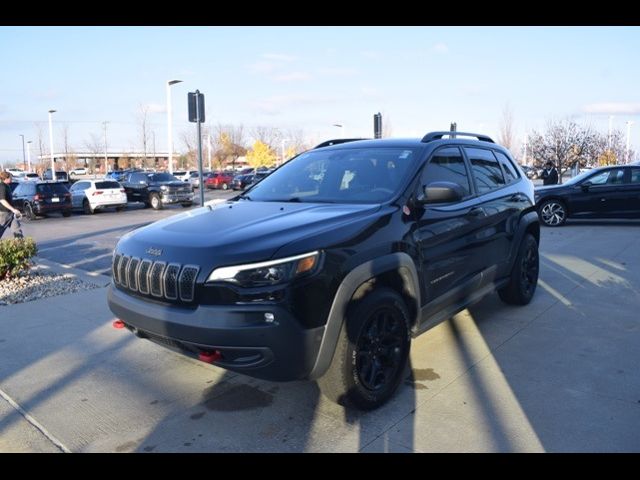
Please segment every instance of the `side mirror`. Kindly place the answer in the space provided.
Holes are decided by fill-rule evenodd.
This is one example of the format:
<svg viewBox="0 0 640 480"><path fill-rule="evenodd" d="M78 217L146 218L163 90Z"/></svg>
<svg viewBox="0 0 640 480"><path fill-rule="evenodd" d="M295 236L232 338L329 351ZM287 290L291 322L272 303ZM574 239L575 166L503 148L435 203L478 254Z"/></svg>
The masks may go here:
<svg viewBox="0 0 640 480"><path fill-rule="evenodd" d="M418 199L419 204L429 204L450 203L459 201L464 197L465 193L461 186L452 182L441 181L437 182L433 182L424 187L424 193Z"/></svg>
<svg viewBox="0 0 640 480"><path fill-rule="evenodd" d="M590 186L592 185L592 183L589 179L581 184L581 187L583 191L588 191Z"/></svg>

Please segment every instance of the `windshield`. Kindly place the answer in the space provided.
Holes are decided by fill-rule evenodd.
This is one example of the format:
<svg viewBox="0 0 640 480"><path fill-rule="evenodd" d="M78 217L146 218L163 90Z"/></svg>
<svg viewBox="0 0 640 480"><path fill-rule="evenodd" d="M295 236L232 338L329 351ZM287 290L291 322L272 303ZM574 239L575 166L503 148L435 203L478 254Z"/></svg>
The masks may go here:
<svg viewBox="0 0 640 480"><path fill-rule="evenodd" d="M254 186L244 197L260 201L354 203L379 203L387 201L397 194L417 154L417 149L405 148L347 148L338 150L315 150L304 153L287 163Z"/></svg>

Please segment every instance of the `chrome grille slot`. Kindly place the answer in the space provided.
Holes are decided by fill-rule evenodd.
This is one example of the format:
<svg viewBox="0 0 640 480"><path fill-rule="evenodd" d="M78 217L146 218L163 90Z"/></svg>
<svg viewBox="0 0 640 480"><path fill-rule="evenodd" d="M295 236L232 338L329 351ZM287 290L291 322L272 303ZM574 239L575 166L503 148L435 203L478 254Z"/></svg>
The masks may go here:
<svg viewBox="0 0 640 480"><path fill-rule="evenodd" d="M119 282L123 287L128 287L127 271L127 267L131 257L123 256L120 262L118 268L118 272Z"/></svg>
<svg viewBox="0 0 640 480"><path fill-rule="evenodd" d="M179 277L178 283L179 287L180 299L186 302L190 302L194 300L194 296L195 284L199 270L199 267L195 265L185 265L182 270Z"/></svg>
<svg viewBox="0 0 640 480"><path fill-rule="evenodd" d="M178 296L178 290L177 283L178 277L180 270L180 264L170 263L167 267L164 274L164 295L167 299L172 300L177 300Z"/></svg>
<svg viewBox="0 0 640 480"><path fill-rule="evenodd" d="M118 270L118 266L122 256L121 254L115 254L113 258L112 271L112 275L113 279L116 284L119 282Z"/></svg>
<svg viewBox="0 0 640 480"><path fill-rule="evenodd" d="M142 294L149 295L149 287L148 276L152 261L147 259L142 260L138 269L137 275L138 283L138 291Z"/></svg>
<svg viewBox="0 0 640 480"><path fill-rule="evenodd" d="M128 283L129 287L132 291L137 291L138 289L137 273L137 269L140 263L140 258L132 257L129 263L127 270Z"/></svg>
<svg viewBox="0 0 640 480"><path fill-rule="evenodd" d="M158 297L163 297L163 287L162 283L163 277L163 272L166 266L166 262L155 262L151 268L148 276L149 282L150 291L151 295Z"/></svg>

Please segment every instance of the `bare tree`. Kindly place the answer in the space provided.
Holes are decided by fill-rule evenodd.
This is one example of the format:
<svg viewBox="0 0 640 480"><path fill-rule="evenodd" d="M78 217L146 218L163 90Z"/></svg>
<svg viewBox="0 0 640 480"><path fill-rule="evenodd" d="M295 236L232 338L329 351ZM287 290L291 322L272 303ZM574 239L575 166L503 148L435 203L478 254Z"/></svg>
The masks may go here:
<svg viewBox="0 0 640 480"><path fill-rule="evenodd" d="M46 161L44 157L45 151L46 153L45 147L44 126L42 122L35 122L34 126L36 130L37 145L39 154L39 158L40 160L36 169L37 173L42 176L45 169L45 163Z"/></svg>
<svg viewBox="0 0 640 480"><path fill-rule="evenodd" d="M515 141L514 127L513 112L508 102L503 110L499 128L499 143L513 153L516 146Z"/></svg>
<svg viewBox="0 0 640 480"><path fill-rule="evenodd" d="M260 141L268 145L271 149L275 149L279 146L280 142L283 137L281 131L276 127L257 126L252 129L250 133L254 141Z"/></svg>
<svg viewBox="0 0 640 480"><path fill-rule="evenodd" d="M91 173L95 173L96 165L97 154L101 153L102 146L101 135L93 133L91 133L88 140L85 140L84 144L88 152L94 154L89 160L89 169Z"/></svg>
<svg viewBox="0 0 640 480"><path fill-rule="evenodd" d="M244 128L242 124L238 126L217 124L216 131L213 136L216 148L214 157L216 161L221 168L227 166L231 163L232 168L235 168L235 163L239 157L246 155L247 149L245 145L246 141L245 137Z"/></svg>
<svg viewBox="0 0 640 480"><path fill-rule="evenodd" d="M72 149L70 142L70 128L68 123L64 123L62 127L62 131L63 149L65 154L64 158L65 164L65 169L67 172L70 171L70 167L75 168L75 156Z"/></svg>
<svg viewBox="0 0 640 480"><path fill-rule="evenodd" d="M552 162L558 170L560 183L562 183L562 175L572 167L576 162L587 163L594 157L597 143L597 134L589 127L583 127L568 119L561 121L549 121L543 134L533 130L529 138L530 149L537 166L541 166L548 161Z"/></svg>
<svg viewBox="0 0 640 480"><path fill-rule="evenodd" d="M148 168L147 161L147 153L149 138L149 127L148 118L149 106L140 103L138 112L138 116L140 139L142 144L143 150L143 156L142 165Z"/></svg>

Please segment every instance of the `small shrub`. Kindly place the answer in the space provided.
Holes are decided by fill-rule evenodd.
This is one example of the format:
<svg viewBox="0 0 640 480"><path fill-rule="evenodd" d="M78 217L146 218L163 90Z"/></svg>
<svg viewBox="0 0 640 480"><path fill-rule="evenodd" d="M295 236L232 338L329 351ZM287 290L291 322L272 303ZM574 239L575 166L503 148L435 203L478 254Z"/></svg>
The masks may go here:
<svg viewBox="0 0 640 480"><path fill-rule="evenodd" d="M31 258L37 253L37 249L36 244L33 238L28 237L26 238L17 238L4 240L0 241L0 280L17 276L20 272L29 268Z"/></svg>

